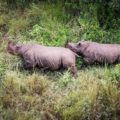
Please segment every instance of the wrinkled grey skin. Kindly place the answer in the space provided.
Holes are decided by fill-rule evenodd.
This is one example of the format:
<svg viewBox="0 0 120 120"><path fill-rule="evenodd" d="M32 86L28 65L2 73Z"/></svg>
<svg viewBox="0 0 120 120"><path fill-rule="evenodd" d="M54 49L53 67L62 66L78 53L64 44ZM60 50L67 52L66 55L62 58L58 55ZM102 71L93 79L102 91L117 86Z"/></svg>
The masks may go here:
<svg viewBox="0 0 120 120"><path fill-rule="evenodd" d="M57 70L62 67L65 68L69 69L71 73L75 76L77 75L77 70L75 65L76 57L75 53L70 50L66 48L60 47L49 47L41 45L24 44L22 45L14 45L13 43L9 42L8 45L7 49L10 54L17 55L21 57L23 59L24 63L24 68L28 69L35 68L37 65L40 68L50 69L53 70Z"/></svg>
<svg viewBox="0 0 120 120"><path fill-rule="evenodd" d="M71 50L84 58L84 60L87 64L102 63L112 64L120 62L120 45L116 44L102 44L95 42L85 41L81 41L77 43L69 43L65 46L70 49L71 49Z"/></svg>

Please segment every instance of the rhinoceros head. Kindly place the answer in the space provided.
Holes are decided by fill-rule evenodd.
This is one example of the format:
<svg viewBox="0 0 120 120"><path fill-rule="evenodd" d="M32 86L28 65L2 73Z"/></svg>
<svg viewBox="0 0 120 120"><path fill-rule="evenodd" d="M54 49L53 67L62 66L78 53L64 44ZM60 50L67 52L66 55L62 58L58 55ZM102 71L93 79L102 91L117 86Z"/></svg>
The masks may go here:
<svg viewBox="0 0 120 120"><path fill-rule="evenodd" d="M7 50L10 54L15 55L19 54L17 53L19 52L17 52L20 46L16 45L14 45L16 44L10 41L8 43Z"/></svg>
<svg viewBox="0 0 120 120"><path fill-rule="evenodd" d="M79 43L74 43L68 42L66 45L67 49L68 48L77 54L82 56L85 50L89 45L89 42L87 41L82 40L82 41L77 42Z"/></svg>

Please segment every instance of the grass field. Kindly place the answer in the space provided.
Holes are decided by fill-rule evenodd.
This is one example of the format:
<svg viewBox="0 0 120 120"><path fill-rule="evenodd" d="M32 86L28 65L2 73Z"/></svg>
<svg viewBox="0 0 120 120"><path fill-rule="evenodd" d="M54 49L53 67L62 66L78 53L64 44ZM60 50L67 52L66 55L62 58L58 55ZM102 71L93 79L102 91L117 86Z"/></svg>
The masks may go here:
<svg viewBox="0 0 120 120"><path fill-rule="evenodd" d="M43 3L36 5L32 4L30 8L26 8L24 11L18 10L20 9L14 11L10 10L9 11L5 10L2 13L0 17L0 26L6 24L0 31L0 97L0 120L119 120L120 118L120 65L108 66L106 65L102 66L98 65L94 66L90 66L81 69L82 60L79 57L77 61L78 74L78 78L73 78L68 71L49 71L45 72L42 70L36 69L33 71L27 71L18 67L22 64L21 63L19 58L11 55L6 51L7 41L11 40L17 43L37 43L46 45L51 46L64 46L66 40L76 42L82 39L90 40L99 42L108 43L120 43L120 29L111 29L107 30L100 28L96 19L94 16L90 18L88 12L86 15L77 17L71 17L65 13L65 11L61 4L56 5L52 4Z"/></svg>

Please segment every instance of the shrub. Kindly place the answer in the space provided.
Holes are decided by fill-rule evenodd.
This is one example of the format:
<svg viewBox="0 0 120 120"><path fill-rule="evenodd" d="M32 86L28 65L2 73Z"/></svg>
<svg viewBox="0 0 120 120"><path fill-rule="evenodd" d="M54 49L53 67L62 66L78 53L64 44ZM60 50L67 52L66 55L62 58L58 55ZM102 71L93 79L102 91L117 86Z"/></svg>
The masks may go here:
<svg viewBox="0 0 120 120"><path fill-rule="evenodd" d="M120 24L119 19L120 19L119 14L120 9L120 5L118 1L119 0L109 0L111 1L104 0L106 1L100 0L95 1L87 0L80 0L82 1L77 0L73 1L71 0L69 1L65 1L65 7L67 12L74 15L83 15L87 13L90 13L88 14L93 16L91 17L97 17L97 19L99 23L100 27L111 28L119 28L116 23Z"/></svg>
<svg viewBox="0 0 120 120"><path fill-rule="evenodd" d="M14 19L10 20L9 27L10 27L9 31L10 35L12 33L13 34L17 34L21 31L26 29L27 28L29 24L29 20L27 19L20 18L18 19Z"/></svg>

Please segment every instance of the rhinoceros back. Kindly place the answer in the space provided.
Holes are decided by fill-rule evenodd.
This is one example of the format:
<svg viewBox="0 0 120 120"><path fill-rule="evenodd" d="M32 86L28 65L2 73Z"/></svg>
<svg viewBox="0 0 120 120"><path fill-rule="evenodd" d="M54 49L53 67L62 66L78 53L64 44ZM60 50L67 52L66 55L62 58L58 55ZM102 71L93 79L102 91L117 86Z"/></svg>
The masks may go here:
<svg viewBox="0 0 120 120"><path fill-rule="evenodd" d="M34 64L34 66L38 65L40 67L49 68L54 70L59 69L64 63L65 65L67 61L68 63L71 59L71 63L72 61L74 64L75 60L75 56L72 51L71 51L68 49L60 47L49 47L38 45L32 45L34 46L29 46L31 47L27 49L23 56L23 58L27 59L27 61L33 64ZM25 45L24 47L26 47Z"/></svg>
<svg viewBox="0 0 120 120"><path fill-rule="evenodd" d="M90 44L89 45L85 52L86 56L88 56L95 61L100 62L104 62L111 63L109 64L115 63L115 62L120 60L120 45L114 44L106 44L94 43L94 42Z"/></svg>

